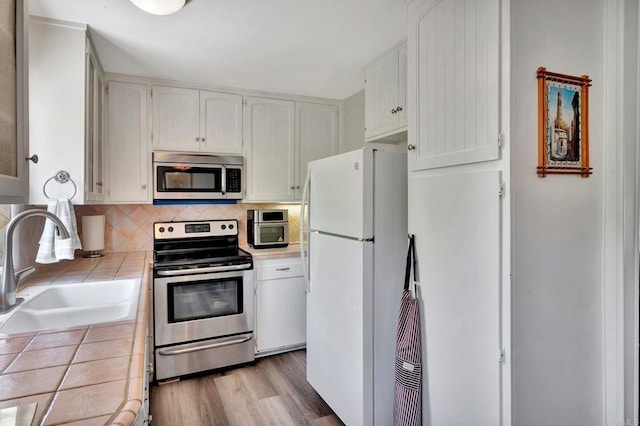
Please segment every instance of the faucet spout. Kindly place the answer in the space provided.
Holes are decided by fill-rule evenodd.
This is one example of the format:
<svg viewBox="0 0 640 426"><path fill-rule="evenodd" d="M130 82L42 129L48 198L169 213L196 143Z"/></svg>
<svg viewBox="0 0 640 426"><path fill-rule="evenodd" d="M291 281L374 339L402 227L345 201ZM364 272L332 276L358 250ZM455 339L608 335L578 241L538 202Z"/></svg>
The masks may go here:
<svg viewBox="0 0 640 426"><path fill-rule="evenodd" d="M53 214L44 210L34 209L25 211L15 216L6 227L3 251L3 265L2 274L0 278L0 313L10 310L16 303L17 286L20 279L24 274L17 275L14 271L13 258L13 237L14 231L18 224L28 217L41 216L52 220L56 225L62 238L66 239L70 238L70 234L60 219Z"/></svg>

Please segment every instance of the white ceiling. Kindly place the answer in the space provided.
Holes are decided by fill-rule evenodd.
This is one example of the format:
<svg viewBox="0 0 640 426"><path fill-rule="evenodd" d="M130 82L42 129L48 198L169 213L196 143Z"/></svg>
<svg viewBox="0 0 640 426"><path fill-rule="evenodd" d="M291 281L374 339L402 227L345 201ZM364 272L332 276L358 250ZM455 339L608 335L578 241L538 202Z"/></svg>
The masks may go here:
<svg viewBox="0 0 640 426"><path fill-rule="evenodd" d="M30 0L30 13L34 15L89 24L92 36L105 71L212 85L342 99L364 88L363 67L379 54L406 37L406 0L191 0L183 10L168 16L150 15L140 10L127 0Z"/></svg>

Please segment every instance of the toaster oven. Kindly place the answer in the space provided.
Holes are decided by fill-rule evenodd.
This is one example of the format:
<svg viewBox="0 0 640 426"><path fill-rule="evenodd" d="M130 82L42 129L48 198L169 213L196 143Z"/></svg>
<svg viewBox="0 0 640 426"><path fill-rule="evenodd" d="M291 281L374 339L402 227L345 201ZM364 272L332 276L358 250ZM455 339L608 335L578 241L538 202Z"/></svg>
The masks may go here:
<svg viewBox="0 0 640 426"><path fill-rule="evenodd" d="M261 210L257 209L251 209L247 211L247 239L250 246L257 249L266 248L275 248L288 246L289 239L288 232L288 211L284 209Z"/></svg>

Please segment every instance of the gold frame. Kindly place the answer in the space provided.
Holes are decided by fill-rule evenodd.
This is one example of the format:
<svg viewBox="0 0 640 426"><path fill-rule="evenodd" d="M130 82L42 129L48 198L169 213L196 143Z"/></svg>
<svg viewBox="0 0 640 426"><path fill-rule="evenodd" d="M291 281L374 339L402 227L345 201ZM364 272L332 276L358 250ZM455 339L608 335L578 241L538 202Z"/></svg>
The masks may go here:
<svg viewBox="0 0 640 426"><path fill-rule="evenodd" d="M550 174L578 174L587 179L592 173L592 169L589 165L589 137L588 114L588 89L592 80L586 75L574 76L551 72L547 71L545 67L539 67L537 71L538 87L538 104L539 110L538 119L539 129L538 158L537 175L542 178ZM550 155L551 139L554 135L549 133L548 112L548 94L549 81L578 87L575 91L580 93L580 112L579 141L580 150L577 161L552 161Z"/></svg>

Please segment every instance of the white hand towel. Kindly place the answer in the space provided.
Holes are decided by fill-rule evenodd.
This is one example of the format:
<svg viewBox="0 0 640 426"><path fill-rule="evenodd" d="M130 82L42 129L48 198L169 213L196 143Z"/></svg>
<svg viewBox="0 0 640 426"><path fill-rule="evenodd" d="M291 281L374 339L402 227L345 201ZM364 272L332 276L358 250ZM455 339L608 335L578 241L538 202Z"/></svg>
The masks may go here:
<svg viewBox="0 0 640 426"><path fill-rule="evenodd" d="M39 249L35 261L38 263L54 263L63 259L74 260L74 253L75 249L81 249L81 243L78 235L76 218L74 210L70 200L64 199L52 200L48 201L48 211L58 216L69 232L71 238L63 239L55 231L56 226L50 219L46 219L43 233L39 242Z"/></svg>

